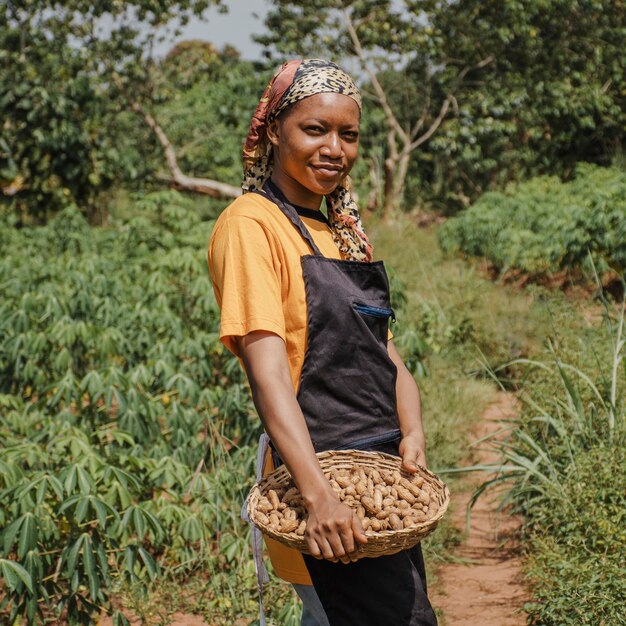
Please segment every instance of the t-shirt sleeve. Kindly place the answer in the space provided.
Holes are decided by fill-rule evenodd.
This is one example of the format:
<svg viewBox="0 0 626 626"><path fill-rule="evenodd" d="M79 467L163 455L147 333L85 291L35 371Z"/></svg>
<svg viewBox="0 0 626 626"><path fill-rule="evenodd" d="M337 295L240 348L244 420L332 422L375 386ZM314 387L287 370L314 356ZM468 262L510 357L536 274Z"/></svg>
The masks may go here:
<svg viewBox="0 0 626 626"><path fill-rule="evenodd" d="M285 321L282 307L280 273L280 267L274 253L270 235L258 221L245 216L234 215L217 224L210 241L208 256L209 269L217 301L221 309L220 339L230 351L239 356L234 338L259 330L273 332L285 340Z"/></svg>

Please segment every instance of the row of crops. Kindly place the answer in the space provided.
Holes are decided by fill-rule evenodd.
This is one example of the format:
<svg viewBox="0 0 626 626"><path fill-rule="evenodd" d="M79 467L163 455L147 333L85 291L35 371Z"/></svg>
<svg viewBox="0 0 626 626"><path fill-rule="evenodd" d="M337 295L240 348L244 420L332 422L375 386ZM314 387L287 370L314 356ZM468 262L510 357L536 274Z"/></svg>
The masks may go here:
<svg viewBox="0 0 626 626"><path fill-rule="evenodd" d="M219 313L208 277L205 256L211 223L201 222L177 193L161 192L147 196L133 205L133 218L113 229L91 229L76 209L64 210L44 228L21 230L0 226L0 523L0 567L5 586L0 613L11 622L19 614L30 623L66 621L87 624L108 604L111 592L122 587L142 586L166 570L180 576L201 566L206 573L228 570L228 561L245 552L246 535L233 502L240 502L249 484L253 454L248 446L256 441L259 428L237 361L221 348L218 336ZM115 622L125 623L119 611Z"/></svg>

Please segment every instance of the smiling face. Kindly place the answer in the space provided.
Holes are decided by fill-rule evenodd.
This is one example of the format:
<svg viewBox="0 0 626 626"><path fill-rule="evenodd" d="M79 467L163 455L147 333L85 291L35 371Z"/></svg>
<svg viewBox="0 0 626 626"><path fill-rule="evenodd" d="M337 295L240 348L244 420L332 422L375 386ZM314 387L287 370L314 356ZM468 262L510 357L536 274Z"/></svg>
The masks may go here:
<svg viewBox="0 0 626 626"><path fill-rule="evenodd" d="M274 159L273 181L293 204L318 210L323 196L331 193L351 170L358 154L360 114L359 107L351 97L336 93L321 93L309 97L299 102L268 126L268 136L273 145Z"/></svg>

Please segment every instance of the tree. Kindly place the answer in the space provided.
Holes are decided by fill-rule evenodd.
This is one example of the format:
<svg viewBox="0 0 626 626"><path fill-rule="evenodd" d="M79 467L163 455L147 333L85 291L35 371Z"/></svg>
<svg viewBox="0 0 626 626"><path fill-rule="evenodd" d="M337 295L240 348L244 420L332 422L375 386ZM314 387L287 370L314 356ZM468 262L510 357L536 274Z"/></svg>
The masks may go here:
<svg viewBox="0 0 626 626"><path fill-rule="evenodd" d="M612 0L459 0L450 4L447 11L438 13L434 21L437 31L446 34L445 50L449 57L478 58L491 54L495 61L483 70L480 83L466 82L458 94L459 115L448 119L443 130L427 147L427 159L417 163L424 177L431 176L441 195L462 206L487 189L502 186L507 182L539 174L557 174L569 179L578 161L590 161L606 165L622 150L626 128L626 93L623 88L626 68L623 62L623 51L626 44L626 17L623 3Z"/></svg>
<svg viewBox="0 0 626 626"><path fill-rule="evenodd" d="M45 220L47 215L68 204L77 203L93 214L97 195L120 179L141 175L126 159L125 147L138 138L123 136L116 121L118 114L129 108L129 101L148 110L155 86L151 78L157 63L152 54L154 46L173 23L183 25L192 15L201 16L210 4L219 4L221 0L185 0L181 2L137 0L122 3L112 0L95 3L78 0L13 1L0 7L0 109L3 119L0 146L0 186L5 203L19 212L22 220Z"/></svg>
<svg viewBox="0 0 626 626"><path fill-rule="evenodd" d="M274 0L275 9L266 17L269 34L256 39L282 55L329 55L347 62L355 60L359 74L366 79L365 95L373 100L383 113L386 147L383 163L382 207L384 217L398 209L401 203L411 156L419 148L426 144L438 130L451 109L457 106L455 94L467 76L492 63L490 54L469 64L464 58L452 58L445 55L442 35L433 28L433 17L447 6L446 2L427 0L392 2L388 0L321 0L292 2ZM394 88L393 81L386 81L383 77L398 76L398 69L409 70L405 77L411 79L410 89L412 97L407 107L401 109L389 95Z"/></svg>
<svg viewBox="0 0 626 626"><path fill-rule="evenodd" d="M580 159L606 164L622 151L626 122L623 51L626 44L624 3L614 0L418 0L399 2L375 0L289 2L274 0L274 9L266 19L270 33L258 39L268 47L268 56L318 55L356 66L366 96L364 122L364 149L369 158L373 187L381 177L380 193L387 211L398 204L402 187L406 204L416 196L445 205L446 210L463 208L486 189L537 173L557 173L567 177Z"/></svg>

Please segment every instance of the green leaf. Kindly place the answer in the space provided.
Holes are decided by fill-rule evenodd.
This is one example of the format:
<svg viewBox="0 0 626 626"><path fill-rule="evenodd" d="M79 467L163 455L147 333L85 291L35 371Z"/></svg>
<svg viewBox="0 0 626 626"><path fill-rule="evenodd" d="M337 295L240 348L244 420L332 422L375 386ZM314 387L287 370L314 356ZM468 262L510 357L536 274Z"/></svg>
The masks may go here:
<svg viewBox="0 0 626 626"><path fill-rule="evenodd" d="M20 537L18 547L18 556L21 560L29 550L35 550L37 543L37 535L38 533L36 517L31 513L27 513L22 518Z"/></svg>
<svg viewBox="0 0 626 626"><path fill-rule="evenodd" d="M87 535L82 547L84 570L88 580L90 592L90 596L93 601L97 601L98 594L100 587L100 581L96 565L96 559L93 550L93 545L90 537Z"/></svg>
<svg viewBox="0 0 626 626"><path fill-rule="evenodd" d="M0 571L4 580L5 584L11 591L18 591L21 583L33 594L33 590L32 579L26 570L19 563L6 559L0 558Z"/></svg>
<svg viewBox="0 0 626 626"><path fill-rule="evenodd" d="M158 567L152 556L142 547L138 547L138 554L143 562L146 568L149 578L152 580L157 576L158 572Z"/></svg>

